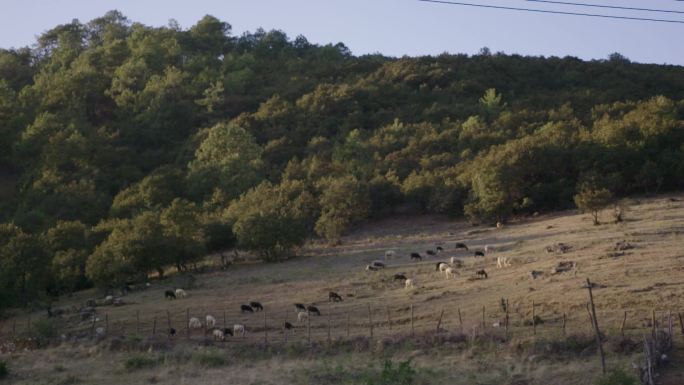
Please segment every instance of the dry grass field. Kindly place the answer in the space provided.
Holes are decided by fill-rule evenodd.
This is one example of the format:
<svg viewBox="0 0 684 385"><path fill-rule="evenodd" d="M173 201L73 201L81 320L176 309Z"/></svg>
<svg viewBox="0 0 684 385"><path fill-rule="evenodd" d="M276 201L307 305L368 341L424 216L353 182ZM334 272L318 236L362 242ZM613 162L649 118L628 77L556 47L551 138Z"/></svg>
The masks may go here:
<svg viewBox="0 0 684 385"><path fill-rule="evenodd" d="M578 349L563 336L562 320L565 313L567 335L579 335L581 341L591 341L591 326L588 319L586 277L596 284L594 292L599 325L608 336L617 336L626 310L625 334L637 342L650 328L653 309L660 324L668 311L684 311L684 195L629 200L625 221L615 224L606 210L602 225L592 226L589 216L569 211L519 219L499 229L436 217L398 217L357 227L337 248L315 243L305 246L302 257L275 264L238 264L225 271L216 270L195 274L193 280L177 275L124 297L124 307L98 307L97 327L108 326L107 338L100 342L64 343L44 349L0 355L9 364L11 384L148 384L329 384L370 383L385 359L400 361L410 359L416 372L414 384L592 384L601 370L593 350L572 353L564 350ZM186 313L192 316L214 315L220 324L244 323L247 327L247 337L214 343L198 331L185 335ZM636 352L617 352L610 340L606 344L608 367L630 370L630 364L639 358ZM435 271L436 261L448 261L453 256L465 262L455 280ZM323 315L311 318L311 324L298 323L293 303L316 304ZM366 271L364 266L393 249L400 257L388 261L386 270ZM57 308L80 306L96 292L81 292L56 304ZM0 330L8 337L15 322L20 331L26 327L28 314L4 320ZM502 344L504 313L500 305L501 298L508 299L510 319L509 341ZM266 313L240 314L240 304L254 300L262 302ZM172 301L164 300L164 290L178 287L186 289L189 297ZM87 333L93 325L88 321L63 325L66 331ZM398 272L415 279L416 286L409 290L391 277ZM682 384L676 357L674 366L663 381ZM166 338L167 315L179 334L171 342ZM555 274L550 273L561 262L575 262L571 271ZM472 250L483 250L486 244L495 249L483 258L473 258ZM566 252L547 252L546 247L562 243L570 247ZM510 257L511 267L497 269L496 257ZM328 292L332 290L344 296L342 302L328 303ZM114 347L111 340L123 341L123 346L143 345L145 350ZM440 245L445 251L436 256L425 256L425 251ZM286 336L281 325L287 320L298 327ZM422 262L410 262L408 254L417 251L424 257ZM533 335L532 302L540 323ZM465 242L471 251L454 250L454 242ZM488 279L476 279L475 270L486 269ZM616 251L616 243L624 241L632 247ZM528 273L534 269L544 273L534 281ZM373 328L373 339L369 342L369 310ZM415 338L410 338L412 317ZM33 322L44 314L31 314ZM309 334L314 346L308 348ZM439 322L441 333L434 334ZM151 338L154 327L158 337Z"/></svg>

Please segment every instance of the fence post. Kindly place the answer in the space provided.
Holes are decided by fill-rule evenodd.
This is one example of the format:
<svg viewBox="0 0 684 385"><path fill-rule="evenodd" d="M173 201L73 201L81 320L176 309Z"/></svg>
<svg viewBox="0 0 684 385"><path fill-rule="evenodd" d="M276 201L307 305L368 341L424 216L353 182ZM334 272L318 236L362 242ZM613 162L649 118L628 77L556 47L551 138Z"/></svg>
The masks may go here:
<svg viewBox="0 0 684 385"><path fill-rule="evenodd" d="M140 335L140 311L138 310L136 310L136 334Z"/></svg>
<svg viewBox="0 0 684 385"><path fill-rule="evenodd" d="M533 330L533 334L536 335L536 325L535 308L535 303L533 299L532 304L532 320Z"/></svg>
<svg viewBox="0 0 684 385"><path fill-rule="evenodd" d="M153 321L153 328L152 332L153 336L156 335L157 316L155 314Z"/></svg>
<svg viewBox="0 0 684 385"><path fill-rule="evenodd" d="M267 345L268 343L268 336L267 321L267 317L265 309L263 312L264 324L264 345Z"/></svg>
<svg viewBox="0 0 684 385"><path fill-rule="evenodd" d="M91 338L94 338L95 334L95 328L96 318L97 317L93 316L91 326Z"/></svg>
<svg viewBox="0 0 684 385"><path fill-rule="evenodd" d="M31 328L31 315L29 312L27 320L27 332L29 332L30 334Z"/></svg>
<svg viewBox="0 0 684 385"><path fill-rule="evenodd" d="M462 334L463 332L463 326L462 317L460 309L460 306L458 309L459 324L461 331Z"/></svg>
<svg viewBox="0 0 684 385"><path fill-rule="evenodd" d="M625 310L623 315L623 319L620 328L620 332L622 337L624 338L624 331L627 318L627 311Z"/></svg>
<svg viewBox="0 0 684 385"><path fill-rule="evenodd" d="M680 323L680 327L682 335L684 336L684 324L682 314L681 312L678 312L678 315Z"/></svg>
<svg viewBox="0 0 684 385"><path fill-rule="evenodd" d="M369 302L368 306L368 310L369 326L370 337L372 340L373 336L373 326L372 315L371 306Z"/></svg>
<svg viewBox="0 0 684 385"><path fill-rule="evenodd" d="M109 327L108 314L105 314L105 335L108 335L109 333Z"/></svg>
<svg viewBox="0 0 684 385"><path fill-rule="evenodd" d="M482 326L483 334L486 330L485 315L485 307L483 304L482 311Z"/></svg>
<svg viewBox="0 0 684 385"><path fill-rule="evenodd" d="M596 335L601 361L602 371L605 375L606 370L605 369L605 360L600 333L595 308L593 297L591 281L587 277L587 286L589 293L593 322L593 324Z"/></svg>
<svg viewBox="0 0 684 385"><path fill-rule="evenodd" d="M327 324L327 339L329 345L331 342L331 311L328 311Z"/></svg>
<svg viewBox="0 0 684 385"><path fill-rule="evenodd" d="M310 346L311 342L311 332L310 323L311 317L310 315L306 317L307 319L307 337L308 343Z"/></svg>
<svg viewBox="0 0 684 385"><path fill-rule="evenodd" d="M189 313L189 308L186 308L186 321L185 325L186 329L186 338L189 339L190 339L190 335L189 318L190 318Z"/></svg>
<svg viewBox="0 0 684 385"><path fill-rule="evenodd" d="M655 312L655 309L652 309L652 335L654 339L656 338L657 334L657 324Z"/></svg>
<svg viewBox="0 0 684 385"><path fill-rule="evenodd" d="M506 300L505 319L504 321L505 325L505 336L506 340L508 339L509 327L509 303L507 298Z"/></svg>
<svg viewBox="0 0 684 385"><path fill-rule="evenodd" d="M350 316L348 312L347 311L346 324L346 336L349 337L350 335Z"/></svg>
<svg viewBox="0 0 684 385"><path fill-rule="evenodd" d="M226 315L226 311L224 308L223 313L223 327L226 328L227 326Z"/></svg>
<svg viewBox="0 0 684 385"><path fill-rule="evenodd" d="M386 309L387 311L387 316L388 328L390 331L392 330L391 319L389 306L388 305Z"/></svg>
<svg viewBox="0 0 684 385"><path fill-rule="evenodd" d="M439 333L443 315L444 314L444 310L442 308L442 310L439 317L436 329L436 332Z"/></svg>
<svg viewBox="0 0 684 385"><path fill-rule="evenodd" d="M411 325L411 335L414 336L414 306L412 303L410 307L411 313L410 323Z"/></svg>
<svg viewBox="0 0 684 385"><path fill-rule="evenodd" d="M563 313L562 328L563 335L565 338L566 334L566 314L565 312Z"/></svg>

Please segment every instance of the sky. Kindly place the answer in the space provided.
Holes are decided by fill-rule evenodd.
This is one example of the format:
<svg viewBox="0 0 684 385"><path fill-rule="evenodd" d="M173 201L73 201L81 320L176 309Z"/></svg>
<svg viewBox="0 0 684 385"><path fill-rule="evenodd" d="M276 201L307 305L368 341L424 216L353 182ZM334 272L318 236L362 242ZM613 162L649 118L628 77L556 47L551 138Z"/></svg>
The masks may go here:
<svg viewBox="0 0 684 385"><path fill-rule="evenodd" d="M133 21L154 26L165 26L173 18L184 28L189 28L205 15L210 14L232 25L234 36L260 28L282 30L292 38L303 34L310 42L322 44L342 42L356 55L379 53L389 56L437 55L445 52L475 54L485 45L493 52L538 56L575 56L584 59L603 59L616 51L635 62L684 65L684 24L647 22L508 11L423 2L416 0L198 0L186 1L164 0L3 0L0 6L0 49L33 45L37 35L55 26L77 19L84 23L116 8ZM676 10L683 14L671 14L590 8L538 3L522 0L459 0L462 2L636 17L646 17L684 21L684 0L564 0L583 3Z"/></svg>

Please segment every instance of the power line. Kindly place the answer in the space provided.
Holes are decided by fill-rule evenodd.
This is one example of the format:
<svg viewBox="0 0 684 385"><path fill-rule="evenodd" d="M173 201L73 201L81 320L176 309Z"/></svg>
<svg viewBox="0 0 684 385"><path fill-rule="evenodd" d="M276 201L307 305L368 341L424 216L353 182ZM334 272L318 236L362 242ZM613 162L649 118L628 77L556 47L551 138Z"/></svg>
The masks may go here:
<svg viewBox="0 0 684 385"><path fill-rule="evenodd" d="M563 5L567 5L587 7L604 8L624 10L645 11L650 12L671 13L680 14L684 14L684 11L670 10L655 9L643 8L630 7L618 6L604 5L583 3L567 2L562 1L540 0L524 0L529 2L546 3ZM676 0L681 1L683 0Z"/></svg>
<svg viewBox="0 0 684 385"><path fill-rule="evenodd" d="M439 3L443 4L464 6L486 8L519 11L553 14L579 16L603 18L613 19L645 21L671 23L684 24L684 21L680 20L675 20L659 19L634 17L610 15L594 14L574 12L570 12L546 10L539 9L511 7L491 5L456 2L440 0L417 0L422 2ZM684 0L675 0L678 1L684 1Z"/></svg>

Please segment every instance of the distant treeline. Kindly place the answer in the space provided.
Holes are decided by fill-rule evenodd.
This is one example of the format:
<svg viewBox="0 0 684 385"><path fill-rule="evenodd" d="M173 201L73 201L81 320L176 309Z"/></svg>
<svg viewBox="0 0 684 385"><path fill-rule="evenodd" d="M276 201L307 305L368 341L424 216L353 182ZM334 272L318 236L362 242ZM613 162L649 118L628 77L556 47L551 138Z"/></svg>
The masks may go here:
<svg viewBox="0 0 684 385"><path fill-rule="evenodd" d="M503 221L512 215L570 207L576 194L585 192L585 199L679 189L684 186L684 67L632 63L617 53L604 60L586 62L572 57L527 57L482 51L475 56L443 54L435 57L393 58L377 55L353 56L344 44L317 46L301 36L290 40L282 31L260 31L233 37L230 25L208 15L186 31L173 23L160 29L132 22L114 10L85 24L75 21L42 33L33 47L0 51L0 223L0 308L91 286L116 287L174 266L181 271L207 253L236 247L272 260L294 253L305 240L318 235L334 243L357 221L402 212L442 213L484 223Z"/></svg>

